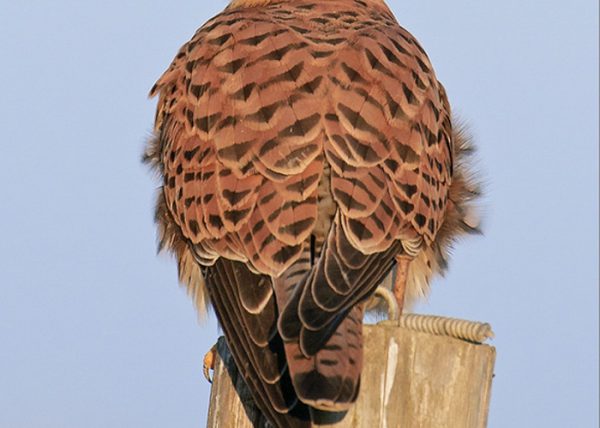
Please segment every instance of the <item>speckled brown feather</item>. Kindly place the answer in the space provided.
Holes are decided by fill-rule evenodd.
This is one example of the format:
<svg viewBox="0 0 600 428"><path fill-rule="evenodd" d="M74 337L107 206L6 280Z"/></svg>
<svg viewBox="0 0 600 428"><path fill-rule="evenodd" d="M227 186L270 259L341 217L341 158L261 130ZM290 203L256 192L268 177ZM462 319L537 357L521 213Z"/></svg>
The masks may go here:
<svg viewBox="0 0 600 428"><path fill-rule="evenodd" d="M319 408L344 408L355 399L358 390L362 352L347 359L348 347L361 347L361 338L351 339L361 324L363 303L394 265L396 255L404 253L417 258L433 247L447 216L453 172L453 142L450 109L443 86L437 80L427 56L414 38L398 24L381 0L275 1L238 0L205 24L181 50L150 93L159 96L154 143L148 148L147 159L157 166L164 180L157 210L164 241L175 253L186 271L190 259L201 265L210 279L209 290L236 361L266 414L285 412L267 367L266 343L252 336L252 328L263 335L268 331L285 339L288 368L296 392L302 401ZM320 394L315 379L347 379ZM263 275L272 277L278 302L260 282ZM276 304L278 317L264 317L261 310ZM238 281L235 265L249 271ZM206 301L204 285L192 287ZM253 328L250 319L263 320ZM279 333L272 330L278 318Z"/></svg>
<svg viewBox="0 0 600 428"><path fill-rule="evenodd" d="M469 235L481 234L481 220L478 208L478 203L482 194L482 184L478 172L475 168L475 148L465 125L454 119L455 125L452 132L453 165L454 173L448 195L448 201L443 222L433 242L424 246L409 267L406 299L409 305L428 294L431 281L435 276L444 275L448 269L448 264L453 246L460 240Z"/></svg>
<svg viewBox="0 0 600 428"><path fill-rule="evenodd" d="M386 8L366 8L355 2L333 1L312 4L305 1L293 1L246 9L230 9L207 23L183 49L152 91L160 94L156 128L162 136L166 202L184 235L194 243L204 243L198 250L206 261L221 256L249 262L255 271L278 276L299 257L302 242L309 236L318 216L316 189L325 160L332 167L331 190L343 214L341 224L354 246L364 252L381 252L396 239L413 239L420 235L431 243L442 221L451 172L449 111L443 90L433 75L429 61L415 40L397 25Z"/></svg>
<svg viewBox="0 0 600 428"><path fill-rule="evenodd" d="M452 143L453 175L443 222L433 242L422 246L420 250L409 266L405 299L405 310L410 310L414 303L428 295L432 279L437 276L443 276L447 271L451 252L456 242L470 235L481 234L481 221L478 210L478 203L482 194L482 186L478 172L475 168L475 148L465 125L454 119L454 127L452 133ZM367 304L367 310L382 313L386 310L385 304L378 299ZM392 270L381 286L392 289L395 270Z"/></svg>

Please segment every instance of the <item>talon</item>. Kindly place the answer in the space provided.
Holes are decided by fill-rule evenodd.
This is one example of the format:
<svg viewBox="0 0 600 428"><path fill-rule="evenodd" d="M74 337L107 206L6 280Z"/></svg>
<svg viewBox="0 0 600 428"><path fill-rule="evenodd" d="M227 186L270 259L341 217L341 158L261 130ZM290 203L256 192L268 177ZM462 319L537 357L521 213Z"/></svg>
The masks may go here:
<svg viewBox="0 0 600 428"><path fill-rule="evenodd" d="M388 315L388 320L395 321L399 320L399 310L398 306L397 301L393 292L389 289L383 286L379 286L375 292L375 296L379 297L386 303Z"/></svg>
<svg viewBox="0 0 600 428"><path fill-rule="evenodd" d="M203 361L203 373L208 382L212 384L212 379L210 375L210 370L214 370L216 355L216 345L215 343L205 355Z"/></svg>

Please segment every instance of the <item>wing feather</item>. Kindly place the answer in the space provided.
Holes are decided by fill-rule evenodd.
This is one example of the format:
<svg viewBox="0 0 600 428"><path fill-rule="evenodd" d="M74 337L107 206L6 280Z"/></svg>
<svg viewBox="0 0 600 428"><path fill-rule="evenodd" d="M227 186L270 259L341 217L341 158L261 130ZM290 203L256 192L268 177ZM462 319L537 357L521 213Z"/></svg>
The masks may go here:
<svg viewBox="0 0 600 428"><path fill-rule="evenodd" d="M308 5L303 2L270 3L250 8L232 6L205 24L183 48L150 93L159 95L156 125L165 206L199 263L206 268L208 289L235 359L245 379L254 390L261 409L281 425L281 413L289 412L295 404L287 390L290 377L282 360L284 340L293 383L300 398L311 405L333 406L336 400L348 404L355 399L360 381L362 305L392 268L405 243L415 255L422 245L431 245L443 224L452 176L452 130L449 104L427 57L414 38L397 24L387 6L333 0ZM286 298L278 303L266 277L286 279ZM318 379L330 382L326 403L319 403ZM297 270L312 247L314 265ZM310 242L318 232L318 242L325 242L319 254ZM344 356L334 350L357 348Z"/></svg>

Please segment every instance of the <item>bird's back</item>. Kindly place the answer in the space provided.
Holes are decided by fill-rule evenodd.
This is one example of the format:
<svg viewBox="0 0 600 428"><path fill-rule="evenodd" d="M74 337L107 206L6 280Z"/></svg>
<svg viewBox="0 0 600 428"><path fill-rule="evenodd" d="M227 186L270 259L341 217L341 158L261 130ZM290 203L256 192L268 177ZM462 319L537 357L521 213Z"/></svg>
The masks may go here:
<svg viewBox="0 0 600 428"><path fill-rule="evenodd" d="M207 285L191 285L197 294L209 293L237 364L265 414L283 427L287 412L296 412L299 419L306 418L306 405L333 410L345 408L357 397L362 356L361 328L364 303L392 267L398 254L414 257L433 245L445 218L453 172L453 146L449 104L424 51L413 37L399 25L382 1L341 0L315 1L237 1L198 30L151 91L159 96L154 139L146 157L157 166L164 180L157 211L163 239L175 251L184 270L202 269Z"/></svg>

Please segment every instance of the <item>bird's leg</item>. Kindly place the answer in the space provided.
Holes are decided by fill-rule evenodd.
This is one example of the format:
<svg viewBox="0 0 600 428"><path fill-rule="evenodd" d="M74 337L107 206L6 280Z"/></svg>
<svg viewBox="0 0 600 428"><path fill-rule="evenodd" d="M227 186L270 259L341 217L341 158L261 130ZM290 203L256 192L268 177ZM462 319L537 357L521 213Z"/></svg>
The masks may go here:
<svg viewBox="0 0 600 428"><path fill-rule="evenodd" d="M398 307L398 317L402 314L404 303L407 279L408 279L408 269L412 258L408 257L404 255L396 256L397 266L396 276L393 289L394 294Z"/></svg>
<svg viewBox="0 0 600 428"><path fill-rule="evenodd" d="M210 374L210 370L214 370L215 361L216 357L216 345L215 343L205 355L203 361L203 369L204 377L209 381L207 382L212 383L212 380Z"/></svg>

